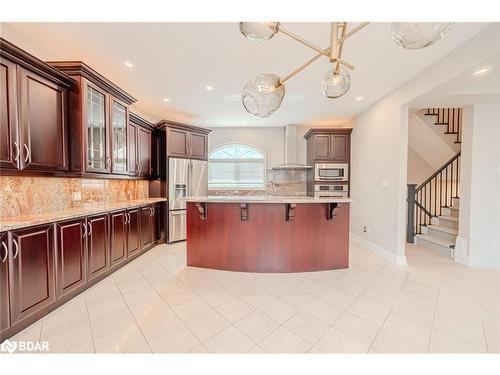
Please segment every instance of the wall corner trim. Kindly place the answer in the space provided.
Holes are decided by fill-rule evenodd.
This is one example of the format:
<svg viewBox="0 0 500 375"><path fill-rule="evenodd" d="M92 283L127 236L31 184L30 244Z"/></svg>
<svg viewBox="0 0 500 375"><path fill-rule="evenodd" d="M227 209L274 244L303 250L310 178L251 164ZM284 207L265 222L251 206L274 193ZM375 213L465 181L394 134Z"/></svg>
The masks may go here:
<svg viewBox="0 0 500 375"><path fill-rule="evenodd" d="M395 265L399 265L403 266L407 265L407 261L406 256L399 256L393 253L370 241L352 232L350 232L351 239L360 243L368 248L375 253L381 256Z"/></svg>

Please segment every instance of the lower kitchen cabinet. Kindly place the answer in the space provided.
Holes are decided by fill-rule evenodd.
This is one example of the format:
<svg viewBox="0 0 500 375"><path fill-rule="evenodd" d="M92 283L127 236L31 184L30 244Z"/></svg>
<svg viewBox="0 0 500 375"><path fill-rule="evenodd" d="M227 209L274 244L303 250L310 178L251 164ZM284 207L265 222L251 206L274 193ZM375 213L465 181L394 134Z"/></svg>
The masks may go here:
<svg viewBox="0 0 500 375"><path fill-rule="evenodd" d="M153 238L152 234L153 230L152 222L153 210L152 206L142 206L141 209L141 247L144 248L148 247L153 243Z"/></svg>
<svg viewBox="0 0 500 375"><path fill-rule="evenodd" d="M53 223L45 225L21 229L9 232L10 250L9 254L10 306L10 323L13 325L55 302L56 298L54 256Z"/></svg>
<svg viewBox="0 0 500 375"><path fill-rule="evenodd" d="M63 295L83 285L86 281L86 264L85 260L86 252L86 238L87 230L85 218L80 218L67 221L55 223L56 262L57 272L57 293L58 297Z"/></svg>
<svg viewBox="0 0 500 375"><path fill-rule="evenodd" d="M140 208L139 207L135 208L131 208L127 210L127 214L128 218L127 223L127 242L128 256L131 256L137 253L141 250L141 241L140 234L141 230L140 225Z"/></svg>
<svg viewBox="0 0 500 375"><path fill-rule="evenodd" d="M151 219L152 223L152 241L155 242L159 241L161 237L161 221L160 217L161 211L161 205L159 204L155 204L151 207L153 207L153 214Z"/></svg>
<svg viewBox="0 0 500 375"><path fill-rule="evenodd" d="M9 263L8 260L9 256L8 239L7 232L2 232L0 235L0 304L0 336L10 325L10 314L9 291L9 271L8 267Z"/></svg>
<svg viewBox="0 0 500 375"><path fill-rule="evenodd" d="M127 235L126 224L128 220L125 210L115 212L111 212L110 216L111 230L110 228L111 236L111 244L110 248L111 260L111 265L112 267L117 264L122 262L127 259Z"/></svg>
<svg viewBox="0 0 500 375"><path fill-rule="evenodd" d="M109 246L108 223L108 213L89 217L87 219L87 251L88 255L87 276L89 280L96 277L105 272L110 268Z"/></svg>

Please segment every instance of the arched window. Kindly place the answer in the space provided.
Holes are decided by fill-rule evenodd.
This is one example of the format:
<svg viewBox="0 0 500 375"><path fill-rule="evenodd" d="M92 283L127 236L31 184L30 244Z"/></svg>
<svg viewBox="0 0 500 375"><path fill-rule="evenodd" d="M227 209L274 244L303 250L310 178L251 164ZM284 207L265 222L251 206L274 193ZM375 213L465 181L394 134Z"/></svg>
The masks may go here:
<svg viewBox="0 0 500 375"><path fill-rule="evenodd" d="M209 190L229 190L264 189L265 185L265 153L258 149L249 145L236 144L226 144L218 147L209 154L208 175L208 186Z"/></svg>

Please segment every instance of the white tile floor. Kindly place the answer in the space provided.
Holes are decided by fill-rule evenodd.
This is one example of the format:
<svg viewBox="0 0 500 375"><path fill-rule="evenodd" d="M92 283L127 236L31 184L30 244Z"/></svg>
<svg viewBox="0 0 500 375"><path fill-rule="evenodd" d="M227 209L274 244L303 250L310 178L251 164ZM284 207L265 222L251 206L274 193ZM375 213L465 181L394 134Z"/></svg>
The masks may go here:
<svg viewBox="0 0 500 375"><path fill-rule="evenodd" d="M409 266L395 266L354 241L350 250L350 268L346 270L293 274L254 274L190 268L185 266L185 243L157 246L98 284L15 336L14 340L48 340L52 353L343 353L473 353L500 352L499 291L500 273L468 268L423 248L407 246Z"/></svg>

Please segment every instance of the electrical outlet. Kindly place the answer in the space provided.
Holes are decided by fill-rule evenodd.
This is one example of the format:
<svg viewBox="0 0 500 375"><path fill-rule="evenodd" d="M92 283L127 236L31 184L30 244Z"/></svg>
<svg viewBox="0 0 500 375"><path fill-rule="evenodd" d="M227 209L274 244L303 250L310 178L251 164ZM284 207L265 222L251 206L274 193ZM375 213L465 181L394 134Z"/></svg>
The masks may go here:
<svg viewBox="0 0 500 375"><path fill-rule="evenodd" d="M363 232L363 233L370 234L371 232L371 228L368 226L362 226L361 228Z"/></svg>
<svg viewBox="0 0 500 375"><path fill-rule="evenodd" d="M77 192L73 192L72 195L72 199L74 202L81 201L81 192L79 191Z"/></svg>

